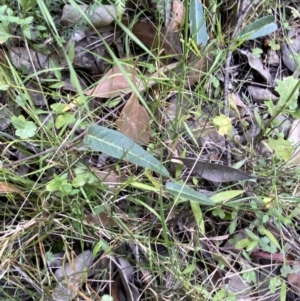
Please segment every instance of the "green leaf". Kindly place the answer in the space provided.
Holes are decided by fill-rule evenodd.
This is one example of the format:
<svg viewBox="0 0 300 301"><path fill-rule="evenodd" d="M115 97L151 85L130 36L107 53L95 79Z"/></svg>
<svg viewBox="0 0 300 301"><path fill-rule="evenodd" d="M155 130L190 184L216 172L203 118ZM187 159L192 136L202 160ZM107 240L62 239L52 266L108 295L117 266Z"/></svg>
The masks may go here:
<svg viewBox="0 0 300 301"><path fill-rule="evenodd" d="M65 125L69 125L76 122L76 120L73 114L68 113L64 113L66 114L59 115L56 120L55 122L55 126L58 130L59 129L65 126Z"/></svg>
<svg viewBox="0 0 300 301"><path fill-rule="evenodd" d="M69 46L68 56L71 62L73 62L75 55L75 43L73 40Z"/></svg>
<svg viewBox="0 0 300 301"><path fill-rule="evenodd" d="M88 132L84 139L84 143L92 149L94 150L103 152L113 157L118 159L122 159L141 166L145 168L148 168L166 177L170 177L168 170L152 155L146 151L134 141L123 134L117 131L96 125L93 125L88 128Z"/></svg>
<svg viewBox="0 0 300 301"><path fill-rule="evenodd" d="M112 297L109 295L103 295L101 298L102 301L114 301Z"/></svg>
<svg viewBox="0 0 300 301"><path fill-rule="evenodd" d="M36 132L37 127L36 126L32 121L27 121L23 115L18 116L20 117L13 116L11 119L13 125L16 130L16 135L22 139L26 139L34 136Z"/></svg>
<svg viewBox="0 0 300 301"><path fill-rule="evenodd" d="M238 36L238 38L242 38L248 40L253 40L259 37L262 37L270 34L277 30L278 28L277 24L273 21L275 20L274 16L267 16L259 19L250 24L243 29Z"/></svg>
<svg viewBox="0 0 300 301"><path fill-rule="evenodd" d="M286 106L291 112L295 112L298 106L298 101L299 90L297 89L297 85L299 88L299 80L294 78L293 76L288 76L290 77L287 77L283 80L276 80L277 86L275 89L278 92L280 96L277 106L279 108L283 106Z"/></svg>
<svg viewBox="0 0 300 301"><path fill-rule="evenodd" d="M247 246L246 251L249 252L253 251L254 248L259 244L259 240L254 240Z"/></svg>
<svg viewBox="0 0 300 301"><path fill-rule="evenodd" d="M190 28L191 34L193 38L197 45L201 45L202 47L206 46L208 40L208 36L207 32L206 23L204 15L203 6L199 0L191 0L190 7L189 15L190 23Z"/></svg>
<svg viewBox="0 0 300 301"><path fill-rule="evenodd" d="M201 234L205 235L205 226L204 221L203 214L198 202L192 201L190 201L190 203L192 210L194 216L198 226L201 232Z"/></svg>
<svg viewBox="0 0 300 301"><path fill-rule="evenodd" d="M187 266L182 272L183 275L188 274L194 273L193 272L195 269L195 265L193 264L191 264Z"/></svg>
<svg viewBox="0 0 300 301"><path fill-rule="evenodd" d="M287 295L287 286L285 281L282 281L280 293L280 301L286 301Z"/></svg>
<svg viewBox="0 0 300 301"><path fill-rule="evenodd" d="M270 137L268 139L268 144L271 149L274 150L276 157L280 159L282 158L283 159L287 162L291 157L293 149L291 142L280 137L277 139L276 140Z"/></svg>
<svg viewBox="0 0 300 301"><path fill-rule="evenodd" d="M64 194L65 195L69 195L72 191L73 188L71 184L65 179L62 178L64 177L59 177L58 175L54 175L53 179L46 185L46 190L50 192L60 192Z"/></svg>
<svg viewBox="0 0 300 301"><path fill-rule="evenodd" d="M216 204L206 196L205 195L194 190L187 186L176 183L170 182L169 181L166 185L166 191L180 198L185 200L194 201L202 205L214 206Z"/></svg>
<svg viewBox="0 0 300 301"><path fill-rule="evenodd" d="M82 187L86 184L93 184L98 182L99 184L99 179L88 169L84 166L79 166L74 169L75 177L72 181L72 184L75 188Z"/></svg>
<svg viewBox="0 0 300 301"><path fill-rule="evenodd" d="M69 106L67 104L61 103L57 103L53 104L50 106L53 111L59 114L63 113L65 109Z"/></svg>
<svg viewBox="0 0 300 301"><path fill-rule="evenodd" d="M242 249L247 248L251 243L253 241L248 238L245 238L240 240L235 244L235 247L238 249Z"/></svg>
<svg viewBox="0 0 300 301"><path fill-rule="evenodd" d="M27 11L31 9L37 4L36 0L23 0L19 1L21 4L24 11Z"/></svg>
<svg viewBox="0 0 300 301"><path fill-rule="evenodd" d="M233 128L231 123L231 119L223 114L219 115L221 116L217 116L212 120L214 125L216 125L218 128L218 133L223 136L231 134L233 132Z"/></svg>
<svg viewBox="0 0 300 301"><path fill-rule="evenodd" d="M210 199L216 203L227 202L227 201L236 197L244 193L244 190L231 190L229 191L225 191L217 193L210 197Z"/></svg>
<svg viewBox="0 0 300 301"><path fill-rule="evenodd" d="M10 37L13 37L13 35L9 34L4 25L2 24L0 24L0 44L2 44L6 42Z"/></svg>
<svg viewBox="0 0 300 301"><path fill-rule="evenodd" d="M262 235L266 235L273 244L280 250L281 250L281 246L279 245L278 241L272 233L268 230L266 228L260 227L259 230L260 231Z"/></svg>
<svg viewBox="0 0 300 301"><path fill-rule="evenodd" d="M259 241L260 239L258 236L248 229L245 229L245 231L247 235L250 239L255 241L255 240Z"/></svg>
<svg viewBox="0 0 300 301"><path fill-rule="evenodd" d="M275 294L276 290L281 284L282 282L280 278L278 277L272 277L269 284L269 288L271 293L274 294Z"/></svg>
<svg viewBox="0 0 300 301"><path fill-rule="evenodd" d="M263 53L262 49L255 47L257 48L253 48L252 50L252 54L256 57L259 58L262 53Z"/></svg>

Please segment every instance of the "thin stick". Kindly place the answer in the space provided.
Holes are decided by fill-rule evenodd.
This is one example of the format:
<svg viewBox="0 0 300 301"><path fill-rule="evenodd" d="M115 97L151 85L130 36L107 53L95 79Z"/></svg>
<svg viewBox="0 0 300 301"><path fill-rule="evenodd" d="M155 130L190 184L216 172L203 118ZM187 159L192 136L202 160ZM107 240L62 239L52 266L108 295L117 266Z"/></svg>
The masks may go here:
<svg viewBox="0 0 300 301"><path fill-rule="evenodd" d="M228 99L229 91L229 70L231 62L233 52L232 50L236 43L234 40L235 39L240 28L245 18L249 12L252 6L249 3L249 6L243 11L239 17L231 38L232 42L229 46L229 51L227 55L225 66L224 83L224 115L228 117L229 115L229 103ZM226 143L227 155L227 162L228 166L231 166L231 148L229 144L230 143Z"/></svg>

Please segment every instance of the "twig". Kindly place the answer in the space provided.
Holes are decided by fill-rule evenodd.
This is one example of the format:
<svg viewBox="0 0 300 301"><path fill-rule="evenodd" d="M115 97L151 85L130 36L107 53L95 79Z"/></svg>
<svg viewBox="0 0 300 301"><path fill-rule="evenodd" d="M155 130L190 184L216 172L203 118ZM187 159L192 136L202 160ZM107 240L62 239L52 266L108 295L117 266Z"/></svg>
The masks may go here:
<svg viewBox="0 0 300 301"><path fill-rule="evenodd" d="M252 7L250 3L247 8L243 11L239 17L235 28L232 34L231 38L232 42L229 46L229 52L228 52L225 64L224 85L224 114L225 116L229 116L229 103L228 99L229 91L229 70L231 62L233 51L234 50L232 50L236 43L234 40L235 39L240 28L245 18L249 12ZM227 155L227 162L228 166L231 166L231 148L229 144L230 143L226 143Z"/></svg>

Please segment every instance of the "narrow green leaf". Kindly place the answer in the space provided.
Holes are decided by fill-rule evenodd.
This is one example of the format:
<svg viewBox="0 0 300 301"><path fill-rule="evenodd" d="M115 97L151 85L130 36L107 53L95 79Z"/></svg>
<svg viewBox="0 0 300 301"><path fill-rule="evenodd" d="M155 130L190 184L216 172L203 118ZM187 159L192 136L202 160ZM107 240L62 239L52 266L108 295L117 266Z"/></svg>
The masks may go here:
<svg viewBox="0 0 300 301"><path fill-rule="evenodd" d="M259 240L254 240L247 246L246 251L249 252L253 251L254 248L259 244Z"/></svg>
<svg viewBox="0 0 300 301"><path fill-rule="evenodd" d="M214 206L215 204L213 201L203 194L196 191L187 186L176 183L170 182L169 181L166 185L166 190L177 197L177 196L182 199L197 202L202 205Z"/></svg>
<svg viewBox="0 0 300 301"><path fill-rule="evenodd" d="M191 0L189 13L190 25L191 34L193 38L197 45L201 45L202 47L206 46L208 39L206 24L204 15L203 6L199 0Z"/></svg>
<svg viewBox="0 0 300 301"><path fill-rule="evenodd" d="M245 238L240 240L235 244L235 247L238 249L243 249L247 248L251 243L253 241L248 238Z"/></svg>
<svg viewBox="0 0 300 301"><path fill-rule="evenodd" d="M215 203L227 202L227 201L236 197L244 193L244 190L229 190L231 191L226 191L220 192L210 197Z"/></svg>
<svg viewBox="0 0 300 301"><path fill-rule="evenodd" d="M113 157L118 159L122 159L141 166L145 168L148 168L166 177L170 177L168 170L152 155L144 150L144 149L135 142L120 132L96 125L91 125L88 129L87 134L84 139L84 143L92 149L98 151L103 152Z"/></svg>
<svg viewBox="0 0 300 301"><path fill-rule="evenodd" d="M281 246L279 245L278 241L275 237L270 231L263 227L260 227L259 230L262 235L266 235L273 244L280 250L281 250Z"/></svg>
<svg viewBox="0 0 300 301"><path fill-rule="evenodd" d="M286 301L287 291L287 287L286 282L282 281L280 293L280 301Z"/></svg>
<svg viewBox="0 0 300 301"><path fill-rule="evenodd" d="M259 37L265 36L270 34L277 30L278 28L277 24L273 21L275 20L274 16L267 16L259 19L250 24L243 29L238 36L240 38L244 38L247 40L253 40Z"/></svg>
<svg viewBox="0 0 300 301"><path fill-rule="evenodd" d="M195 265L193 264L191 264L187 266L182 272L183 275L192 273L195 269Z"/></svg>
<svg viewBox="0 0 300 301"><path fill-rule="evenodd" d="M204 221L203 214L198 202L192 201L190 201L190 203L192 210L194 216L200 231L201 231L202 234L205 235L205 226Z"/></svg>
<svg viewBox="0 0 300 301"><path fill-rule="evenodd" d="M248 229L245 229L245 231L247 235L251 240L255 240L259 241L260 239L258 236Z"/></svg>

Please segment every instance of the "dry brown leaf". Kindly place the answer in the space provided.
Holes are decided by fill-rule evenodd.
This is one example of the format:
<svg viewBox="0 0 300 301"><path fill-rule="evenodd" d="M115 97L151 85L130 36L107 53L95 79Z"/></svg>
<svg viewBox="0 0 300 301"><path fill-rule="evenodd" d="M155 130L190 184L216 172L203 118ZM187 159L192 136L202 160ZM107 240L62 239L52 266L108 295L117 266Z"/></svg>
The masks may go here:
<svg viewBox="0 0 300 301"><path fill-rule="evenodd" d="M85 91L86 96L87 95L104 98L109 98L118 96L122 93L127 93L131 91L130 85L128 81L125 76L119 68L118 66L113 66L102 78L97 85L97 86L89 90ZM134 84L138 86L139 82L136 75L135 67L127 64L123 64L123 67L126 72L127 76Z"/></svg>
<svg viewBox="0 0 300 301"><path fill-rule="evenodd" d="M174 31L179 29L184 23L184 19L185 13L184 3L178 0L174 0L172 6L172 17L170 23L169 28Z"/></svg>
<svg viewBox="0 0 300 301"><path fill-rule="evenodd" d="M118 225L113 218L106 213L104 212L102 212L97 215L90 213L85 214L85 218L88 223L98 225L106 228L107 227L117 227Z"/></svg>
<svg viewBox="0 0 300 301"><path fill-rule="evenodd" d="M275 95L269 90L264 88L261 88L257 86L251 85L250 84L247 88L253 100L257 102L263 102L269 100L273 101L274 102L278 100L280 98Z"/></svg>
<svg viewBox="0 0 300 301"><path fill-rule="evenodd" d="M139 21L134 24L131 29L133 34L143 43L150 49L159 49L159 50L163 49L163 53L166 55L173 55L178 61L181 57L182 51L179 33L163 26L159 31L157 25L152 23L148 22ZM129 22L124 20L123 23L128 26ZM160 33L158 36L158 32Z"/></svg>
<svg viewBox="0 0 300 301"><path fill-rule="evenodd" d="M117 186L123 183L124 181L124 180L121 176L117 175L114 171L108 170L110 171L105 171L101 170L101 172L98 168L94 167L89 167L102 182L104 184L110 186Z"/></svg>
<svg viewBox="0 0 300 301"><path fill-rule="evenodd" d="M114 279L114 280L111 285L111 296L113 300L114 301L120 301L120 292L122 289L122 283L120 274L117 274Z"/></svg>
<svg viewBox="0 0 300 301"><path fill-rule="evenodd" d="M298 273L294 273L288 274L287 278L288 282L293 288L298 290L299 293L300 289L300 274L297 272ZM295 266L294 267L295 269Z"/></svg>
<svg viewBox="0 0 300 301"><path fill-rule="evenodd" d="M188 64L191 69L187 72L187 74L184 87L187 88L191 86L200 81L210 68L212 64L212 55L208 53L208 56L204 56L199 59L195 62L191 62Z"/></svg>
<svg viewBox="0 0 300 301"><path fill-rule="evenodd" d="M24 199L25 197L25 196L22 191L18 188L11 184L6 183L2 182L0 182L0 193L16 193L20 194Z"/></svg>
<svg viewBox="0 0 300 301"><path fill-rule="evenodd" d="M125 77L117 66L115 66L106 73L95 87L84 92L87 95L105 98L109 98L118 96L122 93L128 93L132 92L130 85ZM171 76L172 70L176 69L175 73L180 74L182 71L182 67L177 65L179 63L172 63L158 69L158 71L148 75L148 82L143 82L138 79L138 75L135 70L134 66L125 65L123 66L126 71L128 76L133 82L139 91L143 91L147 88L149 88L158 83L158 79L168 78ZM187 73L185 83L185 87L187 88L196 83L200 81L209 69L211 65L212 60L211 59L212 55L209 54L208 57L204 56L200 59L189 63L190 69ZM180 82L176 82L175 85L180 85Z"/></svg>
<svg viewBox="0 0 300 301"><path fill-rule="evenodd" d="M135 93L133 93L123 109L116 123L118 130L135 141L146 145L149 143L150 135L150 119L148 114L145 108L140 104L138 99Z"/></svg>

